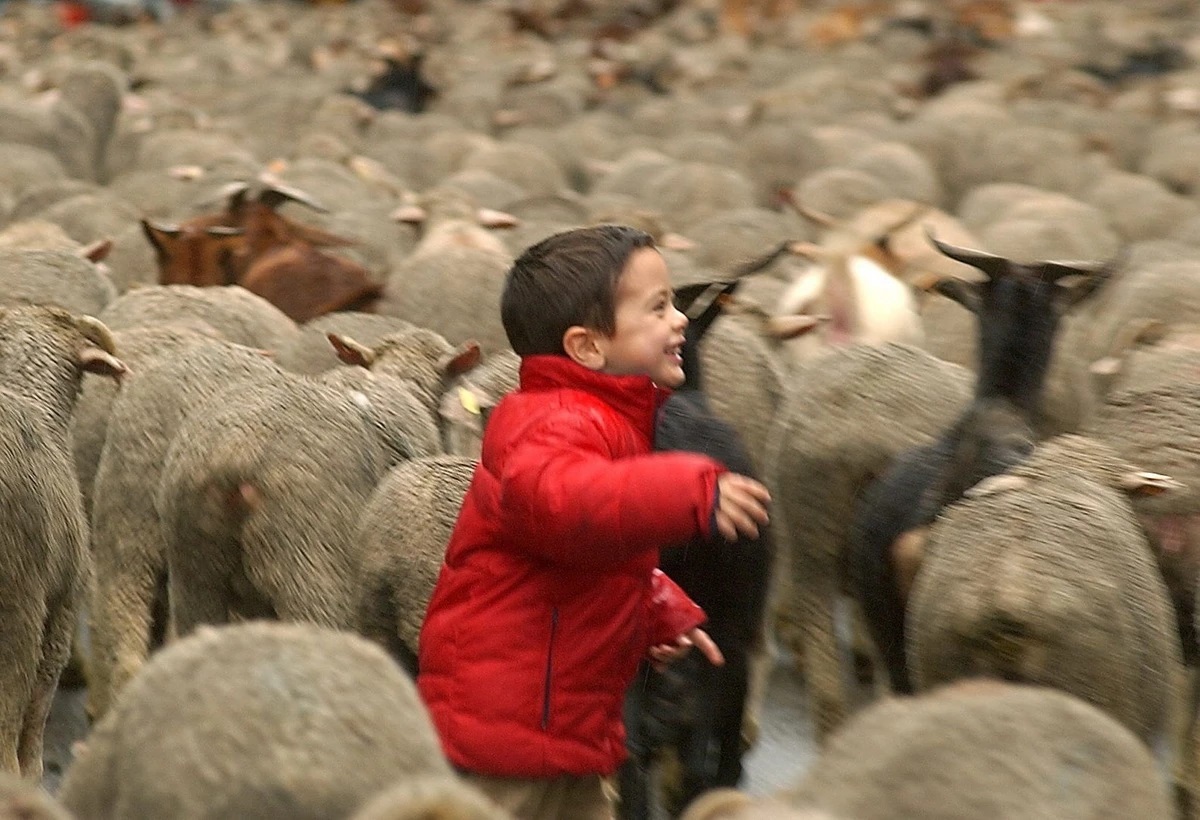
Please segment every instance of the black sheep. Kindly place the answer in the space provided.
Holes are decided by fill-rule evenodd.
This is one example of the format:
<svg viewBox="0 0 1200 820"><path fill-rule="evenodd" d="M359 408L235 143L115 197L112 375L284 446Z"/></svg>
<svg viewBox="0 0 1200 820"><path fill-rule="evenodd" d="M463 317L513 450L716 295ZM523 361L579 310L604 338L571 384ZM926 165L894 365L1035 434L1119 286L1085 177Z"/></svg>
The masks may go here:
<svg viewBox="0 0 1200 820"><path fill-rule="evenodd" d="M907 593L920 560L926 529L942 510L983 478L1003 472L1025 458L1034 447L1036 418L1060 320L1064 313L1096 292L1115 267L1052 262L1018 264L1006 258L943 244L929 237L944 255L982 270L987 279L977 283L954 279L938 283L937 290L977 314L979 363L974 398L955 424L932 444L907 451L864 490L856 510L849 559L851 580L871 635L887 667L893 692L912 693L904 652L904 622Z"/></svg>
<svg viewBox="0 0 1200 820"><path fill-rule="evenodd" d="M705 627L725 656L725 666L713 667L696 651L658 673L645 663L632 684L625 703L630 758L620 773L620 816L625 820L652 817L655 791L651 773L657 754L668 747L675 751L683 775L675 813L703 791L720 786L736 787L742 775L742 724L748 690L751 650L760 644L772 558L770 534L765 528L758 538L727 542L718 534L664 550L659 566L705 610L709 619ZM721 298L737 288L737 282L702 284L679 289L675 301L690 316L682 358L686 381L663 405L656 428L656 449L701 452L716 459L735 472L754 477L755 471L746 448L734 428L714 415L702 390L698 344L720 311Z"/></svg>

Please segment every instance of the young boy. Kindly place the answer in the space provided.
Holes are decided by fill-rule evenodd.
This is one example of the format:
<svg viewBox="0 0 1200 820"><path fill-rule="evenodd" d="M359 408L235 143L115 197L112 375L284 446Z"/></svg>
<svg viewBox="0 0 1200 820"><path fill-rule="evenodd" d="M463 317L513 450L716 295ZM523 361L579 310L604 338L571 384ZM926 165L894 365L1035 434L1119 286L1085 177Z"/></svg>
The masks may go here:
<svg viewBox="0 0 1200 820"><path fill-rule="evenodd" d="M625 758L622 699L643 656L663 664L695 644L716 664L723 659L707 635L697 628L705 614L657 568L659 549L717 529L726 538L757 534L757 524L766 523L767 488L701 455L651 452L656 413L669 388L683 383L681 351L687 319L675 308L665 262L648 235L629 227L608 225L558 233L525 250L509 271L502 299L502 319L511 346L522 358L519 389L500 402L489 418L480 460L453 531L420 638L418 685L450 761L472 782L520 819L604 820L613 816L603 784Z"/></svg>

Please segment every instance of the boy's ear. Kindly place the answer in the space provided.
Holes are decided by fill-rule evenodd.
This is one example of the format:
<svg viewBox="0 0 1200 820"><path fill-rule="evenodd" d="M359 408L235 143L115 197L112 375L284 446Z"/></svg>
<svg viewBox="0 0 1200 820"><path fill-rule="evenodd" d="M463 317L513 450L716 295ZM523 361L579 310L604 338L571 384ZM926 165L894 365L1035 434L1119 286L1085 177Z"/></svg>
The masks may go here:
<svg viewBox="0 0 1200 820"><path fill-rule="evenodd" d="M585 327L576 325L567 329L562 340L563 349L567 356L577 363L589 369L596 371L602 370L606 363L605 349L603 344L601 335L596 331Z"/></svg>

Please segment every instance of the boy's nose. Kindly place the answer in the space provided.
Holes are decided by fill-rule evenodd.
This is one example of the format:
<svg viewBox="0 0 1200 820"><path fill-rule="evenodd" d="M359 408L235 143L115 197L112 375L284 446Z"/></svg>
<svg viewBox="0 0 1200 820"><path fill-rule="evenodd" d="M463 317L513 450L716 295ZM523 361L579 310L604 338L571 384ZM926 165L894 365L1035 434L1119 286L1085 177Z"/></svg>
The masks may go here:
<svg viewBox="0 0 1200 820"><path fill-rule="evenodd" d="M676 308L673 308L675 324L681 332L685 329L689 323L688 316Z"/></svg>

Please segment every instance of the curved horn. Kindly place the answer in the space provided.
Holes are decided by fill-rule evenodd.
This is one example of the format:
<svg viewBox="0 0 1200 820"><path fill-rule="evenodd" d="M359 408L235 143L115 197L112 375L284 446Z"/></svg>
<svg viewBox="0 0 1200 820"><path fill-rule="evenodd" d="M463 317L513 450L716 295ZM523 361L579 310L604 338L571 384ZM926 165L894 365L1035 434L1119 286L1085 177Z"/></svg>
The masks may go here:
<svg viewBox="0 0 1200 820"><path fill-rule="evenodd" d="M286 185L276 180L263 179L264 187L258 197L258 201L269 208L274 209L288 201L293 201L306 206L322 213L328 213L328 209L301 190Z"/></svg>
<svg viewBox="0 0 1200 820"><path fill-rule="evenodd" d="M75 316L76 326L87 339L93 342L105 352L114 356L116 355L116 346L114 338L107 326L98 319L89 315Z"/></svg>
<svg viewBox="0 0 1200 820"><path fill-rule="evenodd" d="M837 228L842 227L843 223L831 215L813 209L800 202L792 189L785 188L780 190L779 197L782 201L803 217L819 225L829 228Z"/></svg>
<svg viewBox="0 0 1200 820"><path fill-rule="evenodd" d="M1108 277L1123 265L1127 256L1127 247L1122 247L1113 257L1101 263L1077 261L1044 261L1038 267L1040 275L1045 281L1053 283L1068 276L1080 276L1093 277L1102 280Z"/></svg>
<svg viewBox="0 0 1200 820"><path fill-rule="evenodd" d="M925 203L913 203L913 208L908 214L902 215L891 224L886 225L870 239L877 241L908 226L930 210L933 207Z"/></svg>
<svg viewBox="0 0 1200 820"><path fill-rule="evenodd" d="M790 252L793 244L791 240L785 240L763 255L745 262L734 268L732 275L735 279L754 274L765 269L781 256Z"/></svg>
<svg viewBox="0 0 1200 820"><path fill-rule="evenodd" d="M242 181L233 181L223 185L216 190L214 194L198 203L205 207L214 207L219 203L229 214L235 214L243 208L245 203L245 196L249 188L249 183Z"/></svg>
<svg viewBox="0 0 1200 820"><path fill-rule="evenodd" d="M144 230L162 234L176 239L182 232L182 228L178 224L170 223L162 223L147 219L142 219L141 221Z"/></svg>
<svg viewBox="0 0 1200 820"><path fill-rule="evenodd" d="M964 248L940 241L933 234L927 224L925 230L926 237L937 250L947 257L978 269L993 279L1003 275L1010 270L1012 264L1009 259L982 251Z"/></svg>
<svg viewBox="0 0 1200 820"><path fill-rule="evenodd" d="M205 229L205 234L211 237L217 238L243 236L246 231L242 228L226 226L212 226Z"/></svg>

